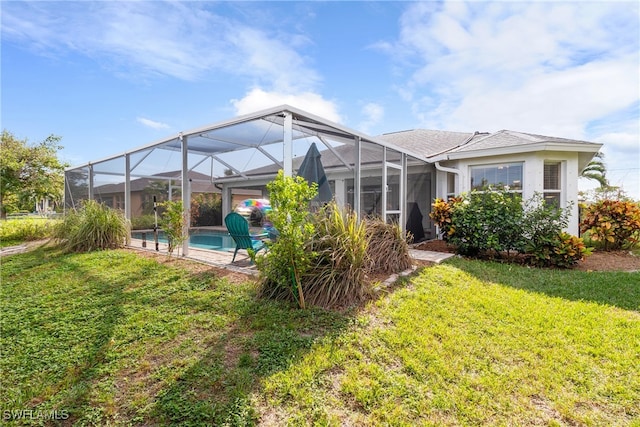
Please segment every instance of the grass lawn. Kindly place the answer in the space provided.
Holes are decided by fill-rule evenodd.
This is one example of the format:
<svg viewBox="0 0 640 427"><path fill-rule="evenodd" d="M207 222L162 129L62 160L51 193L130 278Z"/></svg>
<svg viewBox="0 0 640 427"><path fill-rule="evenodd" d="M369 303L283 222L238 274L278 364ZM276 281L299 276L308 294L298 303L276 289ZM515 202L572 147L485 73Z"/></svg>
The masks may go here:
<svg viewBox="0 0 640 427"><path fill-rule="evenodd" d="M209 268L185 269L186 262L159 262L128 251L109 251L65 256L50 248L2 258L0 393L1 410L65 411L67 425L288 425L640 425L640 273L604 273L544 270L461 259L423 269L367 305L344 313L316 310L301 311L284 304L256 299L255 285ZM21 420L27 424L44 420Z"/></svg>

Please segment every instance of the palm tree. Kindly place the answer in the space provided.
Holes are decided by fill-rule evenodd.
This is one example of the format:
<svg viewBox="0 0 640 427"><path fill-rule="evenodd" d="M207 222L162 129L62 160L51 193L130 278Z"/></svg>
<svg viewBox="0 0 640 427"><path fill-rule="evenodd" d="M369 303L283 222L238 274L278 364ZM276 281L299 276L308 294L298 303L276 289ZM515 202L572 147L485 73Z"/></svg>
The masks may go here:
<svg viewBox="0 0 640 427"><path fill-rule="evenodd" d="M604 163L604 153L598 152L582 171L580 176L589 179L596 180L600 184L600 188L606 188L610 186L606 177L606 167Z"/></svg>

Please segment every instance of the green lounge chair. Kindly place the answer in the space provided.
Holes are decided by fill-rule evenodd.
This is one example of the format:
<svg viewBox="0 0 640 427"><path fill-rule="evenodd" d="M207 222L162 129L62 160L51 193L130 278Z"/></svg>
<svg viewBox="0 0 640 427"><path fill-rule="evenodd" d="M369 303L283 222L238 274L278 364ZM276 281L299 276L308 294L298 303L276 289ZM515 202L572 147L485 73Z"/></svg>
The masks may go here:
<svg viewBox="0 0 640 427"><path fill-rule="evenodd" d="M230 212L225 218L225 224L229 233L235 242L236 246L232 262L233 263L239 249L251 249L257 252L265 248L265 243L258 238L267 236L262 234L258 235L251 235L249 231L249 223L243 216L235 212Z"/></svg>

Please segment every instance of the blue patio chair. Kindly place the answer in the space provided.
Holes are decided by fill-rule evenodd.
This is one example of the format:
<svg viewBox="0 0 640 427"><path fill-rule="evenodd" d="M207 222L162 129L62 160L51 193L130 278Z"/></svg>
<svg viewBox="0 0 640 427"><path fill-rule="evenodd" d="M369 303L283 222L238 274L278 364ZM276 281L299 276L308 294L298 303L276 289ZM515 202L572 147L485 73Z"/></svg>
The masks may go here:
<svg viewBox="0 0 640 427"><path fill-rule="evenodd" d="M236 246L232 261L233 263L239 249L251 249L257 253L260 250L265 249L265 245L263 241L258 239L265 236L263 235L251 235L249 231L249 223L243 216L235 212L230 212L225 218L225 224L229 233L235 242Z"/></svg>

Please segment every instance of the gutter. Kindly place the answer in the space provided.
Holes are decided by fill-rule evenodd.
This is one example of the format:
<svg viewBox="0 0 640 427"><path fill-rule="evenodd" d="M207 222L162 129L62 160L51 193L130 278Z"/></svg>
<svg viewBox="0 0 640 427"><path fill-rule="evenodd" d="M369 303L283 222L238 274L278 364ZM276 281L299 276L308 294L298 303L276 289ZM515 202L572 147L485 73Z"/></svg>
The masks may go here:
<svg viewBox="0 0 640 427"><path fill-rule="evenodd" d="M458 179L457 180L457 184L458 184L455 189L456 190L459 188L459 184L461 179L461 170L457 169L441 166L439 161L435 161L433 164L437 170L457 175ZM441 237L442 238L440 227L436 225L436 235ZM458 195L458 190L454 192Z"/></svg>
<svg viewBox="0 0 640 427"><path fill-rule="evenodd" d="M461 175L461 171L458 169L441 166L439 161L436 161L434 164L437 170L450 173L453 173L459 176Z"/></svg>

